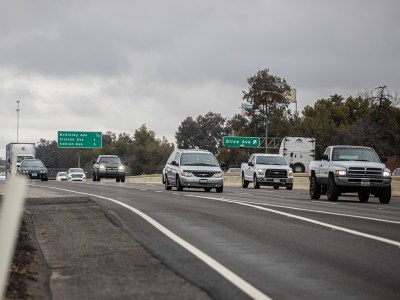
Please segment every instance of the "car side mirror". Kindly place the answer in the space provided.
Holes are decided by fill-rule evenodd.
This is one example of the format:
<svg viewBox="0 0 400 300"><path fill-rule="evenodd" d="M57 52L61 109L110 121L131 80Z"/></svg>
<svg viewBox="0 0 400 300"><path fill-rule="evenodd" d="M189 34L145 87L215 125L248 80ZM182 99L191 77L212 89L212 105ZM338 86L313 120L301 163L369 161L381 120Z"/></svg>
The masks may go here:
<svg viewBox="0 0 400 300"><path fill-rule="evenodd" d="M177 166L178 166L178 164L175 160L171 162L172 165Z"/></svg>
<svg viewBox="0 0 400 300"><path fill-rule="evenodd" d="M329 156L327 155L322 155L322 160L329 160Z"/></svg>
<svg viewBox="0 0 400 300"><path fill-rule="evenodd" d="M220 165L220 167L225 167L226 166L225 162L222 162Z"/></svg>
<svg viewBox="0 0 400 300"><path fill-rule="evenodd" d="M248 166L253 166L255 165L251 162L248 162Z"/></svg>

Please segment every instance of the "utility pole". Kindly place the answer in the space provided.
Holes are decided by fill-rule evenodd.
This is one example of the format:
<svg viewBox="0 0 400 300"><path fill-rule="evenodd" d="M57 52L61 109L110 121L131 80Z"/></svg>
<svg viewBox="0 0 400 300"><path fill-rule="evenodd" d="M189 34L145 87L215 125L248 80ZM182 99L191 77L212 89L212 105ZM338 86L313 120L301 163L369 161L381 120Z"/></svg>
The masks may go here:
<svg viewBox="0 0 400 300"><path fill-rule="evenodd" d="M17 113L17 144L19 141L19 117L20 107L19 109L20 100L15 101L17 102L17 111L16 109Z"/></svg>

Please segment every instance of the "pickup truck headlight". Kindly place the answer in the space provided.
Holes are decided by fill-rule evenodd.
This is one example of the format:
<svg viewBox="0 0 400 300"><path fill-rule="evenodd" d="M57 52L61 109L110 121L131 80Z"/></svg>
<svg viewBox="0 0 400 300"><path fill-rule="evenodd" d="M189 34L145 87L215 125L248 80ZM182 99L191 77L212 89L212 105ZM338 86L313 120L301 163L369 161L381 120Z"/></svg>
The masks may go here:
<svg viewBox="0 0 400 300"><path fill-rule="evenodd" d="M347 174L346 170L336 170L335 173L335 175L342 176L348 175Z"/></svg>
<svg viewBox="0 0 400 300"><path fill-rule="evenodd" d="M120 170L118 171L123 171L124 170L124 166L122 165L121 166L120 165L118 169Z"/></svg>
<svg viewBox="0 0 400 300"><path fill-rule="evenodd" d="M180 174L180 175L185 177L189 177L193 176L193 174L189 172L185 171L182 171Z"/></svg>
<svg viewBox="0 0 400 300"><path fill-rule="evenodd" d="M223 177L223 176L222 172L218 172L214 174L213 177L215 178L219 178Z"/></svg>
<svg viewBox="0 0 400 300"><path fill-rule="evenodd" d="M103 170L107 167L105 165L101 165L100 164L99 169Z"/></svg>
<svg viewBox="0 0 400 300"><path fill-rule="evenodd" d="M391 175L391 174L390 170L384 170L383 175L385 177L390 177Z"/></svg>
<svg viewBox="0 0 400 300"><path fill-rule="evenodd" d="M289 177L292 177L293 175L293 171L292 170L288 170L287 174L288 174Z"/></svg>
<svg viewBox="0 0 400 300"><path fill-rule="evenodd" d="M265 175L265 170L263 169L258 169L257 172L258 175L263 176Z"/></svg>

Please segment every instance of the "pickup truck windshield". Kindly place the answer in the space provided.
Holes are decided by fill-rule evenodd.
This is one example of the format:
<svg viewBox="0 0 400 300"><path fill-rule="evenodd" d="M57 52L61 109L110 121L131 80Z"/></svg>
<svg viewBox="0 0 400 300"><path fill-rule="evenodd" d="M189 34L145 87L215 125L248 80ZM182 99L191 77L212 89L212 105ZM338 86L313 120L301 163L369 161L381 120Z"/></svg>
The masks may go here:
<svg viewBox="0 0 400 300"><path fill-rule="evenodd" d="M256 158L256 164L273 165L287 165L287 164L286 160L283 157L279 156L260 156Z"/></svg>
<svg viewBox="0 0 400 300"><path fill-rule="evenodd" d="M380 162L380 161L377 155L374 150L366 148L334 148L333 150L332 157L331 161L355 161L376 162Z"/></svg>
<svg viewBox="0 0 400 300"><path fill-rule="evenodd" d="M183 153L181 157L181 165L192 166L218 166L218 163L216 159L212 154L202 153Z"/></svg>

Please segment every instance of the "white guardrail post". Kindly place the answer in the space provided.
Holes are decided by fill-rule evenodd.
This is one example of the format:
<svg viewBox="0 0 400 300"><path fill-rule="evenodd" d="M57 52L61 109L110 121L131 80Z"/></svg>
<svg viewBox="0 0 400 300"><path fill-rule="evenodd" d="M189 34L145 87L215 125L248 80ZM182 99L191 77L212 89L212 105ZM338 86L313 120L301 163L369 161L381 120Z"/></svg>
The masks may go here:
<svg viewBox="0 0 400 300"><path fill-rule="evenodd" d="M23 209L27 188L27 183L25 178L20 176L15 176L15 173L12 173L11 177L6 184L2 202L0 208L0 298L3 300L8 280L8 276L14 253L16 242L18 235L21 216Z"/></svg>

